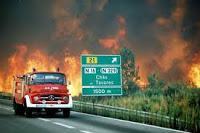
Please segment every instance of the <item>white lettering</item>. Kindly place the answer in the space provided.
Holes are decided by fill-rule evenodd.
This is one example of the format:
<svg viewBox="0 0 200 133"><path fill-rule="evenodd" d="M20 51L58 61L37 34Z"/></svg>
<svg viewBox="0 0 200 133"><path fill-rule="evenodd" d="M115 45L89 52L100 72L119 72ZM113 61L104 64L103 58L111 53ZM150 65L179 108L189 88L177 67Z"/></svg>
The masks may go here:
<svg viewBox="0 0 200 133"><path fill-rule="evenodd" d="M109 78L107 76L103 75L96 75L96 79L99 80L107 80Z"/></svg>
<svg viewBox="0 0 200 133"><path fill-rule="evenodd" d="M100 71L102 74L117 74L118 73L118 69L116 68L101 68Z"/></svg>
<svg viewBox="0 0 200 133"><path fill-rule="evenodd" d="M95 89L92 91L96 94L104 94L106 92L105 89Z"/></svg>
<svg viewBox="0 0 200 133"><path fill-rule="evenodd" d="M96 74L96 68L84 68L84 73L87 74Z"/></svg>
<svg viewBox="0 0 200 133"><path fill-rule="evenodd" d="M60 88L56 87L50 87L48 86L43 89L50 90L56 90Z"/></svg>
<svg viewBox="0 0 200 133"><path fill-rule="evenodd" d="M96 80L96 84L99 85L114 85L114 81L102 81Z"/></svg>

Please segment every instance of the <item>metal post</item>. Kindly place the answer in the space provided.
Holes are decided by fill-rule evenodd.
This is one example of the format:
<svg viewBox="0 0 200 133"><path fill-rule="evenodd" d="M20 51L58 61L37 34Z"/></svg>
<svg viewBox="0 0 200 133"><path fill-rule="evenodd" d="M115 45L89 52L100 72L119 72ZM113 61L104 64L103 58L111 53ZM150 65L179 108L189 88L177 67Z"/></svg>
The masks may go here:
<svg viewBox="0 0 200 133"><path fill-rule="evenodd" d="M97 114L95 112L94 102L94 98L92 99L93 107L93 114Z"/></svg>

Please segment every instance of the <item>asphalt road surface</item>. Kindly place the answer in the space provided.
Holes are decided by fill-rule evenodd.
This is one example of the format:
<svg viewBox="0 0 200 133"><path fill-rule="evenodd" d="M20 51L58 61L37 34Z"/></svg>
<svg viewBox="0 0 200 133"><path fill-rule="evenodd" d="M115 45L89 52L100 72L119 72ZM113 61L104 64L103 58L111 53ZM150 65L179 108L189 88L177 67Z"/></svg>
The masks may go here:
<svg viewBox="0 0 200 133"><path fill-rule="evenodd" d="M55 133L177 133L175 132L179 133L182 131L180 131L154 126L132 122L109 118L98 116L81 113L75 112L71 112L71 117L69 118L63 118L62 113L59 113L52 117L47 117L45 113L39 114L35 114L34 113L33 118L27 118L23 116L15 116L12 107L7 106L3 105L0 105L0 133Z"/></svg>

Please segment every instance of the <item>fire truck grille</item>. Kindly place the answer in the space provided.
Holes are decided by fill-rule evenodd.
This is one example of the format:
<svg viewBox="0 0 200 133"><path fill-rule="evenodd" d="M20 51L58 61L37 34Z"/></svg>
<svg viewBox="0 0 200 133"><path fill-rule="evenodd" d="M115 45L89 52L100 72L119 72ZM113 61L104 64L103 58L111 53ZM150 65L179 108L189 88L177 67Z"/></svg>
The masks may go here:
<svg viewBox="0 0 200 133"><path fill-rule="evenodd" d="M41 95L40 100L51 101L55 101L62 100L62 97L61 96L53 95L45 95L47 96L42 96Z"/></svg>

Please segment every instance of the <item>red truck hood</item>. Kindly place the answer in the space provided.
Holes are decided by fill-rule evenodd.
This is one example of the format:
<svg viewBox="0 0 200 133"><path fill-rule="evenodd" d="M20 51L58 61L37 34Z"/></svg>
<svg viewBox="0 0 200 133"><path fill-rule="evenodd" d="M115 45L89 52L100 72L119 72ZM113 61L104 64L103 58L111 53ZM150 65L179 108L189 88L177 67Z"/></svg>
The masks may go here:
<svg viewBox="0 0 200 133"><path fill-rule="evenodd" d="M44 84L40 85L32 85L28 87L31 88L31 93L67 93L68 91L66 86L65 85L51 84Z"/></svg>

